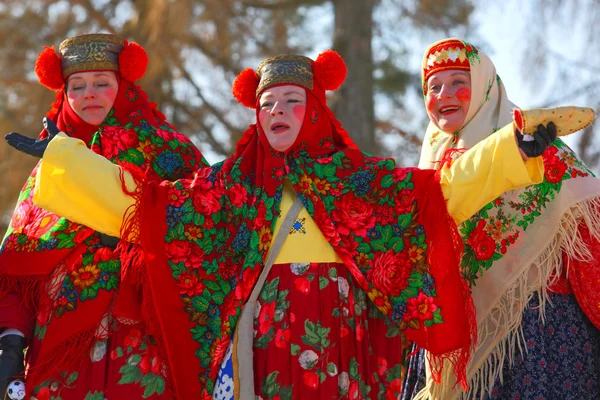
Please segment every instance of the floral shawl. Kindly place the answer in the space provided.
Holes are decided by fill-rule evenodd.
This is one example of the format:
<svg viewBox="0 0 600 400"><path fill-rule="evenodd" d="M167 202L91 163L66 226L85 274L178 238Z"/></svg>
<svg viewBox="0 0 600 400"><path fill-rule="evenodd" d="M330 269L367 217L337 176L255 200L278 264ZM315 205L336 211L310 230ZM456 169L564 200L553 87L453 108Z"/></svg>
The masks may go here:
<svg viewBox="0 0 600 400"><path fill-rule="evenodd" d="M540 184L507 193L486 206L459 227L464 246L464 255L461 262L462 275L469 282L476 309L479 342L467 371L471 396L478 396L485 390L489 390L500 373L505 357L513 358L517 346L521 349L519 338L522 312L535 292L540 293L542 317L548 296L547 291L560 276L565 274L563 253L570 262L569 279L579 303L592 322L600 328L600 314L597 306L600 296L591 283L600 279L600 262L593 260L588 241L582 239L582 225L586 225L592 237L600 238L600 181L562 140L557 139L543 155L545 170L544 181ZM463 42L470 62L472 97L465 123L458 133L442 132L432 121L428 126L423 145L419 168L440 168L440 161L447 159L447 154L460 155L452 149L468 149L512 121L512 111L515 106L509 101L504 87L490 59L473 45ZM451 395L453 382L445 375L441 385L430 385L420 396L447 399L457 397L457 390ZM583 281L580 262L586 262L586 277Z"/></svg>
<svg viewBox="0 0 600 400"><path fill-rule="evenodd" d="M272 241L275 222L279 218L283 181L288 178L306 209L368 297L413 341L430 351L434 370L438 372L443 359L455 362L458 378L462 379L474 331L472 306L465 283L459 273L460 248L455 223L448 214L436 172L395 167L393 160L368 156L349 145L343 129L330 110L307 91L307 109L300 134L292 150L285 154L272 151L259 125L250 125L232 157L210 168L200 169L193 180L160 183L144 181L133 225L125 226L124 234L138 225L147 268L143 271L145 319L165 350L171 389L181 399L210 398L220 365L236 327L243 306L260 274Z"/></svg>
<svg viewBox="0 0 600 400"><path fill-rule="evenodd" d="M25 312L38 320L34 332L24 332L29 338L33 334L42 341L36 359L29 359L28 385L30 389L73 363L89 352L89 347L99 335L107 332L101 324L104 316L112 310L127 318L139 321L137 300L118 301L118 310L114 308L116 295L119 291L122 298L129 298L129 290L121 285L120 251L101 245L99 233L33 205L33 190L36 178L37 166L26 182L21 192L8 230L0 248L0 301L17 294ZM175 131L149 101L142 89L120 77L118 94L112 109L100 126L93 126L80 119L70 107L63 90L59 91L51 111L47 115L57 123L58 128L73 137L81 139L95 152L118 164L137 167L166 179L175 179L186 176L196 169L206 164L198 151L187 138Z"/></svg>

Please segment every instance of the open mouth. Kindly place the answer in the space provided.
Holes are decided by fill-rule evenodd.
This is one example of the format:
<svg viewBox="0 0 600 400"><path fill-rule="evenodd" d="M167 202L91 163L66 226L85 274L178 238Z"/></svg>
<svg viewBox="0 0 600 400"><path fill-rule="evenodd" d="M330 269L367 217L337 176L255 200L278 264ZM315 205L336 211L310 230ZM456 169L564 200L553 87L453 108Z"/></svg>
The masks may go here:
<svg viewBox="0 0 600 400"><path fill-rule="evenodd" d="M273 123L270 128L271 132L276 133L282 133L286 131L290 128L289 125L286 124L281 122L276 122L278 123Z"/></svg>
<svg viewBox="0 0 600 400"><path fill-rule="evenodd" d="M445 106L439 109L440 114L444 115L448 115L452 114L456 112L461 108L457 106Z"/></svg>
<svg viewBox="0 0 600 400"><path fill-rule="evenodd" d="M98 105L91 105L83 107L84 112L85 111L92 111L97 110L102 108L102 106Z"/></svg>

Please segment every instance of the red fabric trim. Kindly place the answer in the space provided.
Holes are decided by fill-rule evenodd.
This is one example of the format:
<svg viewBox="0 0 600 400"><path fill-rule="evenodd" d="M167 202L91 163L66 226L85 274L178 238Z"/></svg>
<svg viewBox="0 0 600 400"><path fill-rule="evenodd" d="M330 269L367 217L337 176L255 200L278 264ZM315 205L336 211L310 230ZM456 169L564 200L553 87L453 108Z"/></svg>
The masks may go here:
<svg viewBox="0 0 600 400"><path fill-rule="evenodd" d="M457 382L467 389L466 369L471 350L477 342L477 331L474 305L466 282L460 274L460 262L463 250L463 245L456 224L447 211L446 204L439 182L439 174L437 170L414 170L415 192L421 212L420 220L427 234L427 243L429 247L428 260L435 281L438 296L436 300L442 311L443 324L424 327L418 330L408 329L404 331L407 337L420 346L428 349L434 380L439 383L443 359L449 360L454 366Z"/></svg>
<svg viewBox="0 0 600 400"><path fill-rule="evenodd" d="M514 109L513 112L513 119L515 122L519 131L521 131L522 134L523 132L523 121L522 114L521 110L517 109Z"/></svg>
<svg viewBox="0 0 600 400"><path fill-rule="evenodd" d="M600 242L597 238L592 237L587 226L584 222L580 222L579 227L579 233L592 255L592 259L588 262L580 261L568 258L568 279L580 307L592 323L599 329L600 329L600 291L598 288L598 282L600 282Z"/></svg>
<svg viewBox="0 0 600 400"><path fill-rule="evenodd" d="M24 334L29 343L33 334L35 317L31 311L20 302L18 296L14 293L10 293L2 298L0 301L0 330L11 328L12 329L17 329Z"/></svg>
<svg viewBox="0 0 600 400"><path fill-rule="evenodd" d="M188 315L183 310L179 292L176 285L166 284L173 281L172 273L168 266L164 242L167 228L166 223L166 204L167 188L152 183L145 186L143 206L140 217L141 241L146 262L147 279L145 281L144 318L160 348L164 350L164 358L169 370L168 377L174 396L179 399L197 399L202 391L198 377L198 369L199 361L194 352L198 344L192 340L190 329L195 325L190 323Z"/></svg>
<svg viewBox="0 0 600 400"><path fill-rule="evenodd" d="M440 170L445 167L450 167L452 164L452 162L466 152L469 148L450 148L445 151L443 155L441 160L434 162L441 164L436 169ZM438 178L439 180L439 175Z"/></svg>

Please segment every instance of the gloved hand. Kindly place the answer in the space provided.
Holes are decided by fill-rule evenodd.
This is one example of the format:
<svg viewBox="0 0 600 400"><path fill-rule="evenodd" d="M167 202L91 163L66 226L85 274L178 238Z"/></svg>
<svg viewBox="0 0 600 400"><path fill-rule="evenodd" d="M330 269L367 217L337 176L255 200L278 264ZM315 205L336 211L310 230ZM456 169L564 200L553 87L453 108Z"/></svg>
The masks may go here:
<svg viewBox="0 0 600 400"><path fill-rule="evenodd" d="M23 379L24 371L24 358L25 338L19 335L12 334L8 334L0 338L0 398L4 398L8 385L14 380L18 378Z"/></svg>
<svg viewBox="0 0 600 400"><path fill-rule="evenodd" d="M542 155L543 153L557 137L557 132L555 124L553 122L549 122L546 127L540 124L537 129L534 135L528 137L534 139L529 141L525 140L526 136L521 134L518 130L516 132L519 148L524 152L527 157L537 157Z"/></svg>
<svg viewBox="0 0 600 400"><path fill-rule="evenodd" d="M43 117L43 123L44 127L48 133L48 136L44 139L36 139L28 137L16 132L12 132L6 135L5 134L5 139L9 145L24 153L40 158L43 156L45 150L50 142L59 131L53 121L46 117Z"/></svg>

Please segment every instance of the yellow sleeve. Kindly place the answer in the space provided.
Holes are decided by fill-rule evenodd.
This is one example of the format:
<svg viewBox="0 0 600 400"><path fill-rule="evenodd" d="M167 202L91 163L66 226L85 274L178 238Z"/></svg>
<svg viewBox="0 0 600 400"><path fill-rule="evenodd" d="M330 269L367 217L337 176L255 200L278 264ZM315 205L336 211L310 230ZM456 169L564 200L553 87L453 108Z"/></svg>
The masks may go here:
<svg viewBox="0 0 600 400"><path fill-rule="evenodd" d="M443 194L446 200L449 213L458 225L476 213L484 206L498 197L505 192L542 182L544 174L544 165L541 157L531 158L525 163L521 158L514 135L514 129L511 123L467 151L449 166L444 167L440 172L440 181Z"/></svg>
<svg viewBox="0 0 600 400"><path fill-rule="evenodd" d="M40 207L98 231L113 236L119 236L123 217L128 207L134 204L134 199L123 192L120 179L120 167L88 149L82 140L67 137L64 133L59 133L50 143L45 151L36 176L36 183L34 191L34 203ZM131 175L126 172L124 176L128 190L136 187Z"/></svg>

